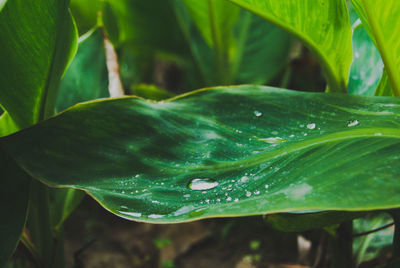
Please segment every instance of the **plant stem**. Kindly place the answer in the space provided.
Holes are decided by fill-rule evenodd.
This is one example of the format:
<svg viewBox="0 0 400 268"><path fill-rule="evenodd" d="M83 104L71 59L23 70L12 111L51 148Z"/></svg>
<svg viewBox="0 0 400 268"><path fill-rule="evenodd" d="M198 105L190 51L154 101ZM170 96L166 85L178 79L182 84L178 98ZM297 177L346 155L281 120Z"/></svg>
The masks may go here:
<svg viewBox="0 0 400 268"><path fill-rule="evenodd" d="M352 221L341 223L336 232L336 236L332 238L333 254L331 264L332 268L353 268L352 244L353 240L352 236L352 232L353 226Z"/></svg>
<svg viewBox="0 0 400 268"><path fill-rule="evenodd" d="M118 56L112 44L107 35L103 29L102 31L106 57L106 63L108 71L109 85L109 93L111 98L121 97L124 96L124 90L120 75Z"/></svg>

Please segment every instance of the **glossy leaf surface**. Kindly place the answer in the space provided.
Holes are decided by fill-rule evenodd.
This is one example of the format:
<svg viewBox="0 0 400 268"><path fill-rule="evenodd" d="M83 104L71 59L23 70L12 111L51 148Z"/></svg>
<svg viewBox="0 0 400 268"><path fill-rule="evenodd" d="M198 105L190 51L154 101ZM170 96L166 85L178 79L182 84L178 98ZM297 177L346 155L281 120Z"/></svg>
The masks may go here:
<svg viewBox="0 0 400 268"><path fill-rule="evenodd" d="M0 14L0 63L6 64L0 73L0 103L20 128L28 126L53 113L57 84L66 67L74 54L76 46L76 33L74 25L67 8L68 0L40 0L34 1L14 0L8 2Z"/></svg>
<svg viewBox="0 0 400 268"><path fill-rule="evenodd" d="M0 224L0 268L5 265L17 246L19 239L24 227L28 205L30 179L26 173L14 162L12 158L5 153L0 148L0 157L1 181L3 185L0 189L0 209L3 215Z"/></svg>
<svg viewBox="0 0 400 268"><path fill-rule="evenodd" d="M331 91L345 92L347 86L348 76L352 55L350 22L345 1L329 0L321 0L316 3L316 0L286 1L264 0L229 0L273 23L279 26L298 37L303 41L319 60L324 70L327 81Z"/></svg>
<svg viewBox="0 0 400 268"><path fill-rule="evenodd" d="M81 104L55 117L33 127L0 139L0 145L14 157L18 164L35 177L53 185L83 189L109 210L123 217L138 221L159 222L179 222L208 217L237 216L310 210L338 210L355 211L400 207L399 159L400 139L399 125L400 99L391 97L366 97L337 94L305 93L265 87L241 86L239 87L204 90L159 103L129 97Z"/></svg>
<svg viewBox="0 0 400 268"><path fill-rule="evenodd" d="M400 96L400 44L398 36L400 35L400 20L397 19L400 17L400 6L398 1L394 0L381 1L367 0L352 0L353 5L359 15L371 37L374 41L383 59L390 83L396 96Z"/></svg>

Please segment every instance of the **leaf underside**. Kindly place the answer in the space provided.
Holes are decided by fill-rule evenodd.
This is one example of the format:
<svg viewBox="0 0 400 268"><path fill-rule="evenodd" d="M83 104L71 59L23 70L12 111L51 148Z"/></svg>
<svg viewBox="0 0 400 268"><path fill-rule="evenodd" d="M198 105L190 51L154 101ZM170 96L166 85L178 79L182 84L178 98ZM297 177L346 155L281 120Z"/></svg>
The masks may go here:
<svg viewBox="0 0 400 268"><path fill-rule="evenodd" d="M367 97L331 94L305 93L259 86L238 86L197 91L165 102L154 102L130 97L79 104L59 115L33 127L0 139L0 145L31 175L51 185L82 189L115 214L128 219L155 223L180 222L210 217L239 216L284 212L324 210L363 211L399 207L400 203L399 159L400 139L400 100L392 97Z"/></svg>

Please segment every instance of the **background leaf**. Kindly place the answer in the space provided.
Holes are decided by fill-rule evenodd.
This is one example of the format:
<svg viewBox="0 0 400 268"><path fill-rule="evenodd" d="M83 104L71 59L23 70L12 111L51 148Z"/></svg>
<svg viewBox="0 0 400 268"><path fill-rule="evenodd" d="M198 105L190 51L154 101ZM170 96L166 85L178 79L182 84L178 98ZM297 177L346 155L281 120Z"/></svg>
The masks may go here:
<svg viewBox="0 0 400 268"><path fill-rule="evenodd" d="M267 223L277 230L285 232L302 232L314 229L321 229L328 226L337 224L341 223L361 217L366 214L362 212L324 211L324 212L304 213L285 213L273 214L267 217Z"/></svg>
<svg viewBox="0 0 400 268"><path fill-rule="evenodd" d="M69 62L73 56L76 48L76 30L67 9L68 0L57 0L47 1L43 0L33 1L14 0L9 2L0 13L0 41L0 62L7 63L7 68L3 68L0 74L0 83L2 87L0 91L0 103L3 109L8 112L11 117L20 128L26 127L53 113L55 99L59 80Z"/></svg>
<svg viewBox="0 0 400 268"><path fill-rule="evenodd" d="M19 164L33 176L53 185L82 189L92 196L110 211L129 219L152 222L177 222L209 217L238 216L310 210L338 210L355 211L400 207L398 172L400 140L399 121L400 99L390 97L367 97L329 94L303 93L266 87L242 86L231 88L220 88L184 95L174 100L157 103L129 97L81 104L34 127L0 139L1 147L11 154Z"/></svg>
<svg viewBox="0 0 400 268"><path fill-rule="evenodd" d="M347 8L345 1L329 0L319 0L317 5L315 0L289 1L258 0L228 0L244 8L281 27L294 35L304 42L306 46L310 49L319 60L324 71L330 90L334 91L345 92L347 88L348 74L351 62L351 30Z"/></svg>
<svg viewBox="0 0 400 268"><path fill-rule="evenodd" d="M103 40L100 30L98 29L80 43L77 53L65 74L60 83L56 107L57 112L64 110L77 103L109 96L108 89L108 79Z"/></svg>
<svg viewBox="0 0 400 268"><path fill-rule="evenodd" d="M400 35L400 20L396 19L400 16L400 7L397 0L380 1L362 0L352 0L352 4L359 15L371 38L375 43L382 57L388 76L391 85L395 96L400 96L400 76L398 75L400 72L400 44L397 37Z"/></svg>
<svg viewBox="0 0 400 268"><path fill-rule="evenodd" d="M374 96L377 87L382 75L383 69L383 63L381 57L372 40L371 40L362 24L358 24L353 30L353 60L350 71L348 89L349 94L363 95L370 96Z"/></svg>
<svg viewBox="0 0 400 268"><path fill-rule="evenodd" d="M218 84L250 83L255 84L263 84L271 81L283 68L287 63L287 59L292 42L289 34L249 12L230 4L224 0L212 1L184 1L185 5L180 0L174 1L176 15L191 51L194 61L201 72L204 86L210 86ZM225 40L216 47L214 39L220 39ZM224 35L218 38L212 36L213 31ZM214 19L218 23L211 24ZM214 9L209 9L212 3ZM227 16L230 11L233 15Z"/></svg>
<svg viewBox="0 0 400 268"><path fill-rule="evenodd" d="M0 187L0 209L3 216L0 222L0 268L5 265L17 246L25 224L26 214L28 206L30 179L28 175L19 167L7 153L0 149L0 169L2 172L1 179L2 187Z"/></svg>

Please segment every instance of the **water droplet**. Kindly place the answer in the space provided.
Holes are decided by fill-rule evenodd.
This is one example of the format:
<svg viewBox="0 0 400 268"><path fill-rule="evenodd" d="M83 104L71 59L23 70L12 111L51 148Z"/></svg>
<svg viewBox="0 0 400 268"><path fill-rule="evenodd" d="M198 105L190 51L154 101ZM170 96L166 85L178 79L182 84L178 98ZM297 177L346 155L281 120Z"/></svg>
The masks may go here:
<svg viewBox="0 0 400 268"><path fill-rule="evenodd" d="M241 179L239 181L242 183L244 183L248 181L249 179L249 177L245 176L241 177Z"/></svg>
<svg viewBox="0 0 400 268"><path fill-rule="evenodd" d="M350 120L347 122L347 126L350 127L356 126L360 124L361 123L357 120Z"/></svg>
<svg viewBox="0 0 400 268"><path fill-rule="evenodd" d="M254 115L258 117L262 116L262 113L259 111L255 110L254 113Z"/></svg>
<svg viewBox="0 0 400 268"><path fill-rule="evenodd" d="M271 144L275 144L279 143L284 142L287 140L280 137L271 137L269 138L263 138L258 140Z"/></svg>
<svg viewBox="0 0 400 268"><path fill-rule="evenodd" d="M202 190L200 191L212 189L218 186L219 184L219 183L212 179L208 178L196 178L192 180L191 180L188 186L191 190Z"/></svg>
<svg viewBox="0 0 400 268"><path fill-rule="evenodd" d="M307 128L310 129L314 129L316 126L316 124L314 123L309 123L311 124L307 124Z"/></svg>

